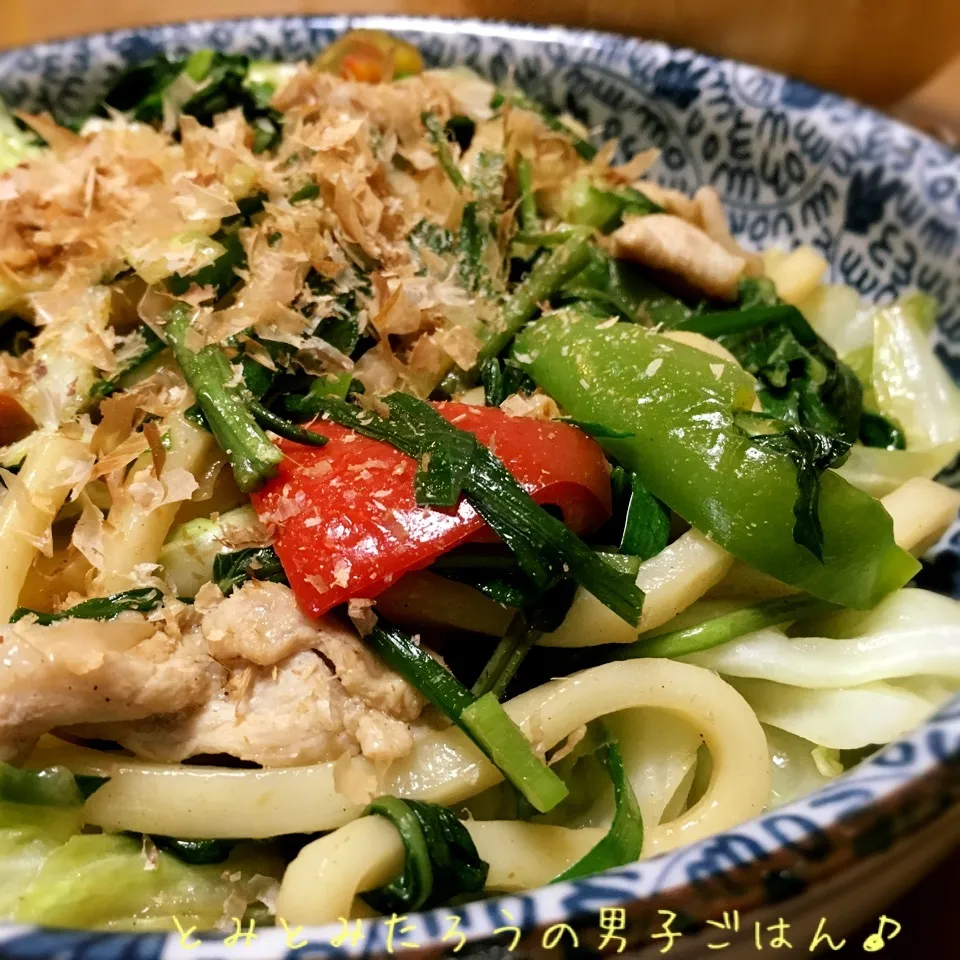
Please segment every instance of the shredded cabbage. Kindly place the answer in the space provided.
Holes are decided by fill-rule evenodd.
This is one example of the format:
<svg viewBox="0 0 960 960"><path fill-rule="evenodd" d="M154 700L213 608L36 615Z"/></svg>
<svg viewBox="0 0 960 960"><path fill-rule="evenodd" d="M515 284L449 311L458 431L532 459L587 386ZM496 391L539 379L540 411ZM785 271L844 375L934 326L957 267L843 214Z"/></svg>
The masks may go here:
<svg viewBox="0 0 960 960"><path fill-rule="evenodd" d="M104 929L171 929L173 916L206 929L215 926L223 916L242 916L246 908L279 872L283 865L252 844L237 845L225 862L208 866L193 866L155 848L152 843L124 835L82 834L83 816L82 796L76 791L76 803L54 805L0 801L0 919L17 922Z"/></svg>
<svg viewBox="0 0 960 960"><path fill-rule="evenodd" d="M823 749L808 741L772 726L764 725L769 750L771 771L771 806L778 806L818 789L828 783L834 774L825 772L817 762L817 752Z"/></svg>
<svg viewBox="0 0 960 960"><path fill-rule="evenodd" d="M881 682L852 687L827 689L808 689L757 679L728 678L729 682L744 696L762 723L776 727L820 745L838 749L854 749L874 744L890 742L922 723L937 705L904 688Z"/></svg>
<svg viewBox="0 0 960 960"><path fill-rule="evenodd" d="M928 449L960 439L960 390L933 350L929 340L929 325L936 308L928 297L914 293L895 304L875 309L872 375L873 389L880 412L900 424L906 437L908 449Z"/></svg>
<svg viewBox="0 0 960 960"><path fill-rule="evenodd" d="M846 611L820 619L816 625L826 636L787 637L780 629L765 629L724 645L682 658L728 676L761 679L798 687L817 688L844 687L922 674L960 679L960 601L922 590L910 589L894 593L869 613Z"/></svg>
<svg viewBox="0 0 960 960"><path fill-rule="evenodd" d="M883 497L914 477L932 479L952 463L960 451L960 440L955 440L922 450L890 450L856 444L852 446L847 461L836 471L845 479L858 488L877 498Z"/></svg>
<svg viewBox="0 0 960 960"><path fill-rule="evenodd" d="M821 285L800 304L799 308L816 332L842 357L867 346L871 346L873 341L873 311L864 307L858 294L853 288L845 285Z"/></svg>
<svg viewBox="0 0 960 960"><path fill-rule="evenodd" d="M20 129L4 103L0 100L0 171L16 166L38 153L38 148L32 144L30 134Z"/></svg>

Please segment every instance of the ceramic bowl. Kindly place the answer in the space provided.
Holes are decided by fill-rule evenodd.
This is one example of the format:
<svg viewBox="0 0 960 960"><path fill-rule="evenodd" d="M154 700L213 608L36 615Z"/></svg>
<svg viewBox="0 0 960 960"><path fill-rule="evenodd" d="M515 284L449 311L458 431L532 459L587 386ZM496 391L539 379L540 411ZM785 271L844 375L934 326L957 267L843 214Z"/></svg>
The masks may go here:
<svg viewBox="0 0 960 960"><path fill-rule="evenodd" d="M917 132L839 96L757 68L655 43L576 30L441 19L279 17L191 23L87 36L0 53L0 95L17 107L75 112L91 101L118 70L161 51L176 54L208 46L270 59L306 59L350 26L383 27L415 42L431 65L465 64L498 82L510 76L529 93L583 120L603 138L618 138L626 155L655 144L663 153L654 177L689 193L701 184L715 184L726 202L735 235L748 246L812 244L829 260L832 280L852 285L868 300L885 300L912 286L933 294L941 305L937 351L960 379L960 157ZM960 700L944 707L928 723L821 790L717 836L631 866L526 893L402 918L391 931L384 921L364 921L356 937L343 938L343 924L307 930L289 941L283 929L260 929L250 946L212 934L191 950L174 934L102 934L18 928L0 929L0 957L76 960L307 956L454 953L465 936L460 956L613 954L624 943L630 955L659 955L668 945L664 925L681 934L669 950L674 957L707 955L708 945L729 944L720 957L757 957L757 924L762 948L769 952L778 933L805 955L818 931L838 941L867 920L879 927L881 910L960 838ZM960 531L956 529L942 541L925 573L927 586L960 596ZM896 929L889 921L865 949L874 952Z"/></svg>

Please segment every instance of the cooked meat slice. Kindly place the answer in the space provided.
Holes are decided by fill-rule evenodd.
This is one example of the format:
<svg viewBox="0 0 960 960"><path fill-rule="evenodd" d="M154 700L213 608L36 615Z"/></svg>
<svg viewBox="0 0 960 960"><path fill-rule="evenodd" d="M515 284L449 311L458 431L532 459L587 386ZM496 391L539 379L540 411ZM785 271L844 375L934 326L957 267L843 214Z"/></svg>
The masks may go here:
<svg viewBox="0 0 960 960"><path fill-rule="evenodd" d="M172 762L203 754L225 754L271 767L303 765L337 759L341 755L361 752L372 759L386 762L409 752L413 740L407 724L367 704L362 698L350 696L325 661L319 655L305 650L272 667L250 666L223 672L224 683L204 705L192 711L130 723L97 725L82 728L85 735L113 738L142 757Z"/></svg>
<svg viewBox="0 0 960 960"><path fill-rule="evenodd" d="M679 217L666 214L655 214L647 216L630 218L611 235L616 255L679 275L694 286L713 296L729 299L736 297L737 284L746 266L744 258L733 254L699 228Z"/></svg>
<svg viewBox="0 0 960 960"><path fill-rule="evenodd" d="M420 693L407 681L388 667L355 636L344 631L338 634L331 631L320 634L316 648L332 665L340 682L347 694L361 700L372 708L402 720L411 721L418 717L425 703Z"/></svg>
<svg viewBox="0 0 960 960"><path fill-rule="evenodd" d="M730 253L745 260L745 273L750 276L763 276L763 261L759 254L744 250L737 242L731 233L726 211L716 189L711 186L701 186L694 195L693 200L697 207L697 216L695 221L709 237L721 245Z"/></svg>
<svg viewBox="0 0 960 960"><path fill-rule="evenodd" d="M126 614L106 623L72 619L44 627L27 621L0 627L0 646L3 656L0 672L0 757L12 759L41 735L56 727L94 720L135 720L161 713L176 712L203 702L209 691L213 662L207 657L197 634L173 637L139 614Z"/></svg>
<svg viewBox="0 0 960 960"><path fill-rule="evenodd" d="M263 666L275 664L301 651L317 648L318 643L328 635L335 640L355 639L354 633L331 617L313 621L301 612L290 588L278 583L250 581L206 612L202 622L202 632L207 641L211 656L223 663L241 659Z"/></svg>

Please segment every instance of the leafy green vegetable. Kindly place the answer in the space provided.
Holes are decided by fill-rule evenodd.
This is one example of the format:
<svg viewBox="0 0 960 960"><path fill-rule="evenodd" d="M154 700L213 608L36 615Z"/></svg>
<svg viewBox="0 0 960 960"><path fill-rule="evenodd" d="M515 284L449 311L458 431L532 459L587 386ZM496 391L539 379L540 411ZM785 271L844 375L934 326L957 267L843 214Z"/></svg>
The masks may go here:
<svg viewBox="0 0 960 960"><path fill-rule="evenodd" d="M457 190L462 192L466 187L466 180L458 167L452 154L446 132L437 115L426 111L421 113L421 120L426 131L428 138L436 151L439 164Z"/></svg>
<svg viewBox="0 0 960 960"><path fill-rule="evenodd" d="M425 437L421 466L414 476L414 486L417 504L441 507L455 507L460 499L470 468L476 442L472 435L463 431L438 431Z"/></svg>
<svg viewBox="0 0 960 960"><path fill-rule="evenodd" d="M877 307L873 312L873 337L870 377L878 412L899 424L909 448L924 449L941 445L960 439L960 389L934 350L929 335L930 324L936 313L936 303L923 294L912 294L895 303Z"/></svg>
<svg viewBox="0 0 960 960"><path fill-rule="evenodd" d="M248 548L217 555L213 562L212 579L224 595L228 595L240 584L250 579L286 583L286 576L277 554L271 546L259 548Z"/></svg>
<svg viewBox="0 0 960 960"><path fill-rule="evenodd" d="M758 379L758 395L766 412L780 419L853 443L858 437L863 401L862 386L856 375L816 333L797 308L786 304L750 306L744 309L694 315L676 326L680 329L693 330L715 339L732 352L744 368Z"/></svg>
<svg viewBox="0 0 960 960"><path fill-rule="evenodd" d="M482 363L479 369L480 380L485 392L485 405L498 408L508 396L517 393L528 394L533 392L535 385L529 376L521 369L517 363L509 359L503 360L493 357Z"/></svg>
<svg viewBox="0 0 960 960"><path fill-rule="evenodd" d="M561 218L567 222L594 227L602 232L607 233L621 225L625 216L639 216L665 212L663 208L651 200L643 193L629 186L598 187L586 177L581 177L571 183L559 202Z"/></svg>
<svg viewBox="0 0 960 960"><path fill-rule="evenodd" d="M0 172L18 165L33 156L38 152L34 136L29 132L20 128L15 119L9 112L2 100L0 100Z"/></svg>
<svg viewBox="0 0 960 960"><path fill-rule="evenodd" d="M479 353L477 363L480 368L487 360L497 357L509 344L514 337L539 310L541 305L568 279L584 268L591 255L591 247L586 233L578 233L538 261L524 279L503 301L498 322L485 331L487 338ZM452 395L470 383L468 377L455 374L444 380L443 389Z"/></svg>
<svg viewBox="0 0 960 960"><path fill-rule="evenodd" d="M154 835L150 838L158 848L171 854L183 863L195 865L204 865L222 863L228 859L232 850L236 844L235 841L214 839L180 839Z"/></svg>
<svg viewBox="0 0 960 960"><path fill-rule="evenodd" d="M169 929L174 917L202 927L213 927L222 915L224 903L231 897L244 906L255 898L248 885L254 876L276 874L278 865L257 854L239 852L225 863L207 866L193 866L159 849L154 853L152 869L146 869L142 841L124 835L94 834L74 836L48 853L36 874L22 883L22 894L10 918L19 922L70 927L107 927L125 929Z"/></svg>
<svg viewBox="0 0 960 960"><path fill-rule="evenodd" d="M168 109L194 117L202 124L211 125L216 115L232 109L241 109L254 130L254 151L258 152L275 147L281 138L282 115L268 104L272 90L259 83L248 83L251 62L247 56L202 49L186 59L172 60L162 54L126 70L117 78L96 112L106 116L108 107L131 115L134 120L151 124L161 123Z"/></svg>
<svg viewBox="0 0 960 960"><path fill-rule="evenodd" d="M121 73L114 82L96 112L102 115L107 115L106 106L124 113L131 113L134 120L145 123L160 122L163 117L163 93L172 82L184 69L185 61L181 60L172 61L162 54L143 62L136 64Z"/></svg>
<svg viewBox="0 0 960 960"><path fill-rule="evenodd" d="M470 834L453 812L439 805L385 796L373 801L364 811L364 815L379 815L389 820L397 829L405 849L405 867L400 877L380 889L364 894L363 898L376 910L385 914L400 914L441 905L460 895L482 892L488 873L488 865L479 856Z"/></svg>
<svg viewBox="0 0 960 960"><path fill-rule="evenodd" d="M614 791L615 813L607 834L583 857L555 878L552 882L561 882L575 879L636 861L639 857L642 849L644 834L642 815L635 793L625 771L619 747L614 741L601 747L598 754L604 767L612 780Z"/></svg>
<svg viewBox="0 0 960 960"><path fill-rule="evenodd" d="M625 554L637 557L642 561L654 556L666 548L669 540L670 522L669 513L635 474L629 474L629 499L626 507L622 537L620 543L620 549Z"/></svg>
<svg viewBox="0 0 960 960"><path fill-rule="evenodd" d="M22 770L0 761L0 803L10 803L60 807L73 807L83 803L84 797L77 785L73 774L66 767L56 766L38 770Z"/></svg>
<svg viewBox="0 0 960 960"><path fill-rule="evenodd" d="M464 205L457 245L459 258L458 271L460 282L466 290L490 296L496 295L503 286L502 267L496 236L498 219L503 209L503 196L505 177L504 157L500 154L484 151L476 159L470 185L474 199Z"/></svg>
<svg viewBox="0 0 960 960"><path fill-rule="evenodd" d="M796 466L798 494L794 507L795 523L792 535L796 543L807 548L819 560L823 561L823 528L819 516L820 478L826 469L842 465L850 451L850 443L838 437L755 413L740 413L735 420L757 445L786 453Z"/></svg>
<svg viewBox="0 0 960 960"><path fill-rule="evenodd" d="M429 405L411 396L394 393L385 398L391 417L385 419L331 399L326 402L325 411L336 421L365 435L388 442L419 461L422 471L424 454L444 449L442 445L462 433L470 440L458 440L458 451L472 447L468 469L457 468L464 492L468 500L514 553L521 568L539 589L543 590L569 575L627 622L637 624L644 596L630 577L613 570L564 525L537 505L496 457L473 437L448 423ZM429 458L426 472L453 469L441 464L442 457L434 455Z"/></svg>
<svg viewBox="0 0 960 960"><path fill-rule="evenodd" d="M490 759L539 811L545 812L560 802L566 794L565 786L540 760L519 728L508 716L495 698L488 694L477 699L457 679L408 635L380 618L372 631L366 638L366 642L388 665L411 683L431 702L470 736Z"/></svg>
<svg viewBox="0 0 960 960"><path fill-rule="evenodd" d="M349 371L334 375L322 375L312 379L305 395L284 395L283 400L284 409L299 419L313 418L322 412L324 399L331 396L345 400L350 392L362 392L362 385L353 379ZM360 390L355 389L359 386Z"/></svg>
<svg viewBox="0 0 960 960"><path fill-rule="evenodd" d="M164 599L163 594L158 588L138 588L105 597L89 599L58 613L41 612L22 607L16 609L10 618L10 622L14 623L28 616L35 617L39 624L45 626L68 619L109 620L127 611L147 612L161 606Z"/></svg>
<svg viewBox="0 0 960 960"><path fill-rule="evenodd" d="M608 315L619 315L630 322L653 326L676 327L691 316L691 310L679 300L669 295L649 281L637 265L611 257L599 248L592 247L586 266L561 287L553 299L559 304L584 302L597 306Z"/></svg>
<svg viewBox="0 0 960 960"><path fill-rule="evenodd" d="M329 298L326 314L320 319L313 333L347 356L352 355L357 348L360 338L360 313L371 294L370 279L354 270L348 270L337 282L311 269L306 281L312 293L320 297ZM312 303L306 312L310 315L316 310Z"/></svg>
<svg viewBox="0 0 960 960"><path fill-rule="evenodd" d="M906 440L902 430L896 422L880 414L864 411L861 416L859 432L859 440L864 446L889 450L906 450Z"/></svg>
<svg viewBox="0 0 960 960"><path fill-rule="evenodd" d="M90 399L96 403L110 396L127 385L130 379L167 348L166 342L159 337L147 325L142 325L135 333L143 341L143 347L115 373L111 377L97 380L90 389Z"/></svg>
<svg viewBox="0 0 960 960"><path fill-rule="evenodd" d="M408 236L408 241L412 248L418 252L422 249L427 249L438 255L446 255L454 252L456 244L452 233L439 225L423 218L415 225Z"/></svg>
<svg viewBox="0 0 960 960"><path fill-rule="evenodd" d="M225 228L216 232L211 239L224 247L224 252L208 265L187 276L173 274L164 281L170 293L177 297L183 296L194 285L201 287L211 287L216 298L222 298L238 281L237 271L245 269L247 265L246 253L236 230L232 228Z"/></svg>

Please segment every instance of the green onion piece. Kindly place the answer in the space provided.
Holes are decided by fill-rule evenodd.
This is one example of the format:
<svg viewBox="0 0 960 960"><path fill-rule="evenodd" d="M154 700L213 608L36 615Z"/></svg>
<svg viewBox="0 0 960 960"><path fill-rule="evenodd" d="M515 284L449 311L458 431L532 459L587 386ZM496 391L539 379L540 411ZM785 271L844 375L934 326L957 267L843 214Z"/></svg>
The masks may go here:
<svg viewBox="0 0 960 960"><path fill-rule="evenodd" d="M553 883L571 880L636 861L639 857L642 849L644 834L642 815L634 790L626 774L618 745L614 742L602 746L598 754L613 783L615 802L615 814L607 834L583 857L554 879Z"/></svg>
<svg viewBox="0 0 960 960"><path fill-rule="evenodd" d="M371 801L363 815L379 815L389 820L397 830L405 848L405 865L400 877L381 888L364 894L362 898L382 914L403 914L447 903L454 896L479 893L485 885L489 868L487 863L480 858L469 832L452 811L439 805L384 796Z"/></svg>
<svg viewBox="0 0 960 960"><path fill-rule="evenodd" d="M260 426L271 431L284 438L305 445L319 447L323 446L329 441L323 435L296 425L275 414L256 400L249 400L248 406L256 421Z"/></svg>
<svg viewBox="0 0 960 960"><path fill-rule="evenodd" d="M512 619L506 633L497 646L471 691L477 697L490 693L499 700L503 699L504 693L529 651L543 632L531 628L524 613L520 610Z"/></svg>
<svg viewBox="0 0 960 960"><path fill-rule="evenodd" d="M460 431L438 433L431 436L426 440L424 453L414 481L417 504L443 507L455 507L462 493L474 451L475 441L471 434Z"/></svg>
<svg viewBox="0 0 960 960"><path fill-rule="evenodd" d="M563 227L551 231L521 230L513 238L516 243L532 246L555 247L572 238L582 234L580 228L574 227Z"/></svg>
<svg viewBox="0 0 960 960"><path fill-rule="evenodd" d="M466 186L466 180L457 166L452 154L449 141L439 118L434 114L426 111L421 113L421 119L428 136L437 154L437 159L441 167L458 191L463 191Z"/></svg>
<svg viewBox="0 0 960 960"><path fill-rule="evenodd" d="M788 325L801 344L808 345L818 343L819 339L799 310L794 306L786 304L777 304L691 315L673 326L673 329L690 331L700 333L712 339L729 334L743 333L773 323L781 322Z"/></svg>
<svg viewBox="0 0 960 960"><path fill-rule="evenodd" d="M270 442L250 411L239 389L227 385L234 379L234 372L224 353L213 343L195 353L186 344L187 333L190 328L191 310L187 304L177 303L168 311L165 334L185 378L192 389L212 433L230 460L238 487L244 492L250 492L275 472L284 455Z"/></svg>
<svg viewBox="0 0 960 960"><path fill-rule="evenodd" d="M35 617L38 624L44 626L70 619L82 619L103 621L112 619L125 611L148 612L162 605L164 598L163 592L156 588L139 588L104 597L100 597L87 600L59 613L40 612L23 607L18 607L10 617L10 622L14 623L28 616Z"/></svg>
<svg viewBox="0 0 960 960"><path fill-rule="evenodd" d="M291 395L284 397L284 407L286 411L301 419L316 417L322 412L322 404L317 403L317 398L325 398L331 395L345 400L355 382L349 371L335 375L322 375L313 379L306 394L301 396Z"/></svg>
<svg viewBox="0 0 960 960"><path fill-rule="evenodd" d="M517 187L520 199L518 211L521 228L525 232L535 231L538 226L538 214L536 200L533 189L533 169L531 161L526 157L520 157L517 163L516 170Z"/></svg>
<svg viewBox="0 0 960 960"><path fill-rule="evenodd" d="M463 476L463 488L467 499L513 552L522 570L541 591L567 576L579 583L624 620L634 625L638 623L644 595L632 578L613 569L561 522L538 506L501 462L484 446L471 436L473 449L468 469ZM332 419L363 434L389 443L418 460L429 450L439 451L438 436L466 433L447 422L428 404L409 395L394 393L385 398L391 418L385 419L332 399L326 402L325 411Z"/></svg>
<svg viewBox="0 0 960 960"><path fill-rule="evenodd" d="M215 51L209 48L196 51L187 58L184 67L185 71L191 79L198 83L204 80L208 75L213 65L215 55Z"/></svg>
<svg viewBox="0 0 960 960"><path fill-rule="evenodd" d="M488 695L478 700L450 673L405 633L380 619L365 640L388 665L411 683L432 703L465 731L510 781L540 812L547 812L568 793L562 781L544 765L518 727L508 716L495 698Z"/></svg>
<svg viewBox="0 0 960 960"><path fill-rule="evenodd" d="M508 716L492 693L487 693L473 702L461 715L461 725L494 763L537 810L543 813L552 809L568 795L568 789L561 779L536 755L529 742L515 722Z"/></svg>
<svg viewBox="0 0 960 960"><path fill-rule="evenodd" d="M627 431L591 421L578 420L570 417L562 417L558 420L574 426L595 439L626 439L636 436L632 431Z"/></svg>
<svg viewBox="0 0 960 960"><path fill-rule="evenodd" d="M457 723L463 711L473 702L474 698L451 673L424 650L405 632L387 623L381 618L366 639L367 643L394 669L405 677L439 709Z"/></svg>
<svg viewBox="0 0 960 960"><path fill-rule="evenodd" d="M797 595L763 601L755 605L710 619L696 625L647 638L641 638L631 643L604 647L604 660L649 657L676 658L716 647L761 629L836 610L836 605L807 595Z"/></svg>
<svg viewBox="0 0 960 960"><path fill-rule="evenodd" d="M499 317L482 335L488 337L479 351L475 367L469 373L451 373L444 380L440 388L451 396L472 385L478 376L477 371L484 363L500 354L523 327L540 310L540 304L545 301L569 279L582 270L590 260L591 248L588 240L590 231L585 228L575 232L547 256L537 261L533 268L502 304ZM465 218L470 205L464 211Z"/></svg>
<svg viewBox="0 0 960 960"><path fill-rule="evenodd" d="M315 182L310 182L296 190L289 198L290 204L297 204L315 199L320 195L320 187Z"/></svg>
<svg viewBox="0 0 960 960"><path fill-rule="evenodd" d="M519 331L537 312L541 303L547 300L560 286L586 266L590 258L589 231L579 231L571 236L548 256L538 262L503 304L497 330L482 347L477 360L478 364L501 353Z"/></svg>
<svg viewBox="0 0 960 960"><path fill-rule="evenodd" d="M138 332L144 342L143 348L111 377L98 380L94 383L89 392L90 399L96 403L110 396L125 386L129 378L166 349L168 345L145 324Z"/></svg>

